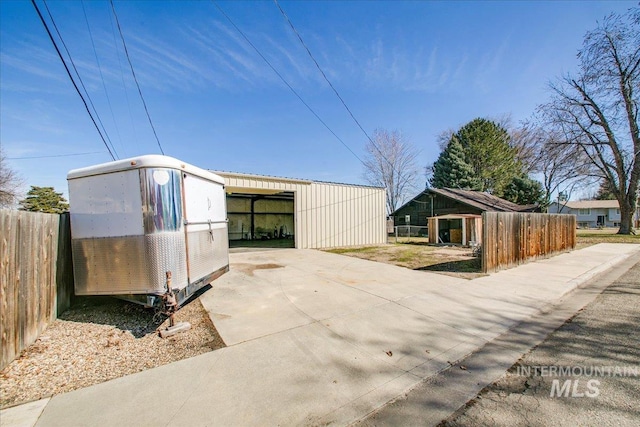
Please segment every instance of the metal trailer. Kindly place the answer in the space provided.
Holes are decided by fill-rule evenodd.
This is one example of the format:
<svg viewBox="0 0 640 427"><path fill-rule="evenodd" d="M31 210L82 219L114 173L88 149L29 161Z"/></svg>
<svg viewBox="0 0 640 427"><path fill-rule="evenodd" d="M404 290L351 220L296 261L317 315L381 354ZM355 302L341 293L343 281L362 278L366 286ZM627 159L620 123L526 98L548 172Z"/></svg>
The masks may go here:
<svg viewBox="0 0 640 427"><path fill-rule="evenodd" d="M229 270L227 221L224 179L214 174L167 156L147 155L69 171L68 176L73 263L76 295L112 295L148 306L171 311L183 304L193 294Z"/></svg>

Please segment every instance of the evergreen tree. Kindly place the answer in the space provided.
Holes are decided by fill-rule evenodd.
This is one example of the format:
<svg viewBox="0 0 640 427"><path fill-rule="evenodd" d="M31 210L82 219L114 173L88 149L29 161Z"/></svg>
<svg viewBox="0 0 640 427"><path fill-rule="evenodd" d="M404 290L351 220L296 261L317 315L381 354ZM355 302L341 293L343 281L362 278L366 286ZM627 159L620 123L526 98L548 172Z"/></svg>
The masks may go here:
<svg viewBox="0 0 640 427"><path fill-rule="evenodd" d="M544 192L541 183L523 175L524 176L517 176L506 186L502 197L514 203L522 205L527 205L531 204L544 205Z"/></svg>
<svg viewBox="0 0 640 427"><path fill-rule="evenodd" d="M480 118L476 118L461 128L455 135L463 148L466 162L471 165L480 184L480 191L486 191L499 197L503 195L505 187L516 177L522 175L522 166L518 163L515 149L509 145L509 134L504 128L492 121Z"/></svg>
<svg viewBox="0 0 640 427"><path fill-rule="evenodd" d="M480 190L481 186L479 181L475 176L474 168L465 160L465 153L461 144L457 137L454 135L449 142L433 166L433 175L430 181L431 185L436 188L454 188L461 189Z"/></svg>
<svg viewBox="0 0 640 427"><path fill-rule="evenodd" d="M56 193L53 187L45 187L31 186L31 188L27 194L26 198L20 201L21 210L36 212L51 213L55 213L60 214L68 211L69 206L66 200L62 195L62 193Z"/></svg>
<svg viewBox="0 0 640 427"><path fill-rule="evenodd" d="M598 190L595 196L595 200L616 200L615 190L612 187L609 181L605 180L601 180Z"/></svg>

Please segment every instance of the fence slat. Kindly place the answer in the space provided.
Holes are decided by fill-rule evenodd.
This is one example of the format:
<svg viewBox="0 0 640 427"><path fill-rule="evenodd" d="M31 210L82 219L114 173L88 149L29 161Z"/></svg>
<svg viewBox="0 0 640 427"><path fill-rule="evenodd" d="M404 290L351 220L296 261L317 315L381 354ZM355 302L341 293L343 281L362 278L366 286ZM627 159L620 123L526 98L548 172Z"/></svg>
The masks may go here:
<svg viewBox="0 0 640 427"><path fill-rule="evenodd" d="M58 215L8 210L0 210L0 334L2 347L1 352L0 369L4 368L25 348L34 342L42 331L63 311L70 306L70 298L73 288L70 245L67 241L70 232L68 214ZM63 289L64 301L57 301L58 289Z"/></svg>
<svg viewBox="0 0 640 427"><path fill-rule="evenodd" d="M491 272L523 263L535 258L574 249L576 240L576 220L575 215L526 213L485 212L482 216L483 222L482 267L485 273Z"/></svg>

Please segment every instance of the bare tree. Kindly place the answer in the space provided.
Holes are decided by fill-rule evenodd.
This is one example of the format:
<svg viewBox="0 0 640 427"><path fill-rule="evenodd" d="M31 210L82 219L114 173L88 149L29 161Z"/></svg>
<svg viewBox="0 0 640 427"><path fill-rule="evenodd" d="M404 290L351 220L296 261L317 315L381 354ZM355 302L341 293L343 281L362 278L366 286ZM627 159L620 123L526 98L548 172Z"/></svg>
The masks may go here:
<svg viewBox="0 0 640 427"><path fill-rule="evenodd" d="M634 8L623 15L611 14L595 29L585 36L583 47L579 52L580 68L577 76L568 75L552 86L553 99L541 108L549 122L562 132L566 144L577 147L597 170L597 174L613 189L620 206L621 218L620 234L633 234L633 215L637 205L637 194L640 176L640 139L638 121L638 112L640 100L640 9Z"/></svg>
<svg viewBox="0 0 640 427"><path fill-rule="evenodd" d="M20 194L20 189L23 184L23 180L17 173L17 172L8 166L3 152L0 149L0 207L4 208L15 206Z"/></svg>
<svg viewBox="0 0 640 427"><path fill-rule="evenodd" d="M443 131L437 136L436 140L438 144L438 146L441 152L445 150L447 147L452 138L456 133L456 129L450 128L444 131Z"/></svg>
<svg viewBox="0 0 640 427"><path fill-rule="evenodd" d="M503 124L508 131L510 136L510 145L516 150L516 157L518 161L522 166L524 174L530 174L539 172L539 154L542 137L542 129L534 124L532 121L525 121L518 127L512 126L511 122Z"/></svg>
<svg viewBox="0 0 640 427"><path fill-rule="evenodd" d="M364 177L369 184L386 188L386 200L387 210L390 215L399 205L407 199L409 191L415 189L418 175L418 168L416 162L418 151L400 131L395 130L390 132L383 129L375 129L372 140L367 143L365 148L366 152L364 163L365 168Z"/></svg>
<svg viewBox="0 0 640 427"><path fill-rule="evenodd" d="M565 201L569 199L574 190L582 189L595 182L594 172L597 172L590 160L579 147L572 144L567 144L562 134L556 130L547 130L534 121L524 121L520 127L511 131L511 144L516 150L518 159L526 173L539 175L542 179L546 207L551 203L553 194L565 194Z"/></svg>

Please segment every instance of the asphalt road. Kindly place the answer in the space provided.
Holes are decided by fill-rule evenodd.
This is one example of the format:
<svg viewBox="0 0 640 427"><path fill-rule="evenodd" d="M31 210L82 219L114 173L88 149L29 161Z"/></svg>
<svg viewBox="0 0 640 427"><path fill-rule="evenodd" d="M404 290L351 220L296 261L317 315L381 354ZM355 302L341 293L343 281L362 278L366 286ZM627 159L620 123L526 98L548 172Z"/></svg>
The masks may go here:
<svg viewBox="0 0 640 427"><path fill-rule="evenodd" d="M441 426L477 426L481 425L508 426L639 426L640 420L640 263L637 263L593 301L526 355L499 380L487 387L474 399L443 422ZM571 375L566 375L569 367Z"/></svg>

